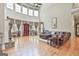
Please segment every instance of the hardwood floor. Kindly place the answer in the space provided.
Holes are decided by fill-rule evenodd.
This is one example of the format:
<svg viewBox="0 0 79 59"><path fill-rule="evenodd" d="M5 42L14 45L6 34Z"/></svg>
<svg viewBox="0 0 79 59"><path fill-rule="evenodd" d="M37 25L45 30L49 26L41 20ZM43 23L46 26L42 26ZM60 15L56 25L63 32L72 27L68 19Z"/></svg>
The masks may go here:
<svg viewBox="0 0 79 59"><path fill-rule="evenodd" d="M16 40L15 47L10 49L8 49L5 51L4 52L8 53L9 56L74 56L72 55L77 56L79 55L79 38L71 39L63 46L58 49L51 46L44 42L38 40L40 39L36 36L37 37L24 37L16 38Z"/></svg>

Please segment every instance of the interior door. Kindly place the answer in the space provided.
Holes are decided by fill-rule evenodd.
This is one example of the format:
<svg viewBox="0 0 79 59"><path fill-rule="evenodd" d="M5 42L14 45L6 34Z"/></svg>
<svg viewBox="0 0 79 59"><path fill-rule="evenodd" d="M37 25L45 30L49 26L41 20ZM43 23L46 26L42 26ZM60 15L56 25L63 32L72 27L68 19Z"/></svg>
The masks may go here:
<svg viewBox="0 0 79 59"><path fill-rule="evenodd" d="M29 36L29 24L24 24L24 34L22 35L26 36Z"/></svg>
<svg viewBox="0 0 79 59"><path fill-rule="evenodd" d="M76 36L79 36L79 23L77 23L75 27L76 27L76 33L75 31Z"/></svg>

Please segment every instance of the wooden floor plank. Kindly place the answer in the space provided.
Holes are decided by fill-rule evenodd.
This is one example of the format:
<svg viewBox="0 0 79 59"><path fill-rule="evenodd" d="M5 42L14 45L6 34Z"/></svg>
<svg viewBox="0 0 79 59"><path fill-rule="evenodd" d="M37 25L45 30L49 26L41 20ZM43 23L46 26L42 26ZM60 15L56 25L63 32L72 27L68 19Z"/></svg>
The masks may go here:
<svg viewBox="0 0 79 59"><path fill-rule="evenodd" d="M79 38L72 39L70 40L64 45L58 49L51 46L44 42L38 40L41 39L37 37L37 36L35 37L24 37L16 38L16 44L15 45L16 47L9 49L8 49L4 52L8 53L9 56L78 56L79 54ZM19 43L18 44L18 42L19 42Z"/></svg>

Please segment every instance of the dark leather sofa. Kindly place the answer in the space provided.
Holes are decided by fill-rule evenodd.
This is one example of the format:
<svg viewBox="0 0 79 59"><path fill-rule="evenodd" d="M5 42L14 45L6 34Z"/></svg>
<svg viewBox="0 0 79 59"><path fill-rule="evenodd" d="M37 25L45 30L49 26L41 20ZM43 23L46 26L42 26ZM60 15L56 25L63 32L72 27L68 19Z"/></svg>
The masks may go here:
<svg viewBox="0 0 79 59"><path fill-rule="evenodd" d="M49 44L55 47L57 47L61 46L70 39L71 35L71 33L69 32L55 32L49 39L48 37Z"/></svg>
<svg viewBox="0 0 79 59"><path fill-rule="evenodd" d="M47 30L43 30L45 31L43 32L38 36L41 38L47 40L50 36L51 38L51 32Z"/></svg>

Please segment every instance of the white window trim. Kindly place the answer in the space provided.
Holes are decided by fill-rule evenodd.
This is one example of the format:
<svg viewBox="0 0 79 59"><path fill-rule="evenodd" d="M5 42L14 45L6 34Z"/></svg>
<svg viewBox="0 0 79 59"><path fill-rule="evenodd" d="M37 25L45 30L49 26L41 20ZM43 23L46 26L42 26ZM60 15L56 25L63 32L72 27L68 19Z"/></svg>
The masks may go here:
<svg viewBox="0 0 79 59"><path fill-rule="evenodd" d="M39 11L38 10L34 10L34 16L37 17L39 16ZM38 15L35 14L35 12L38 12Z"/></svg>
<svg viewBox="0 0 79 59"><path fill-rule="evenodd" d="M13 3L7 3L6 6L8 9L13 10L14 9L14 4ZM10 4L12 4L11 6ZM10 5L10 6L9 5Z"/></svg>
<svg viewBox="0 0 79 59"><path fill-rule="evenodd" d="M22 13L21 8L22 10L22 6L21 5L15 4L15 11L19 13ZM17 9L16 6L20 7L20 10Z"/></svg>
<svg viewBox="0 0 79 59"><path fill-rule="evenodd" d="M31 16L33 16L33 9L29 9L28 11L28 15ZM32 14L29 14L29 11L32 11Z"/></svg>
<svg viewBox="0 0 79 59"><path fill-rule="evenodd" d="M28 13L28 8L27 8L23 6L22 7L22 14L23 14L27 15ZM27 9L26 10L26 13L24 13L23 8Z"/></svg>

